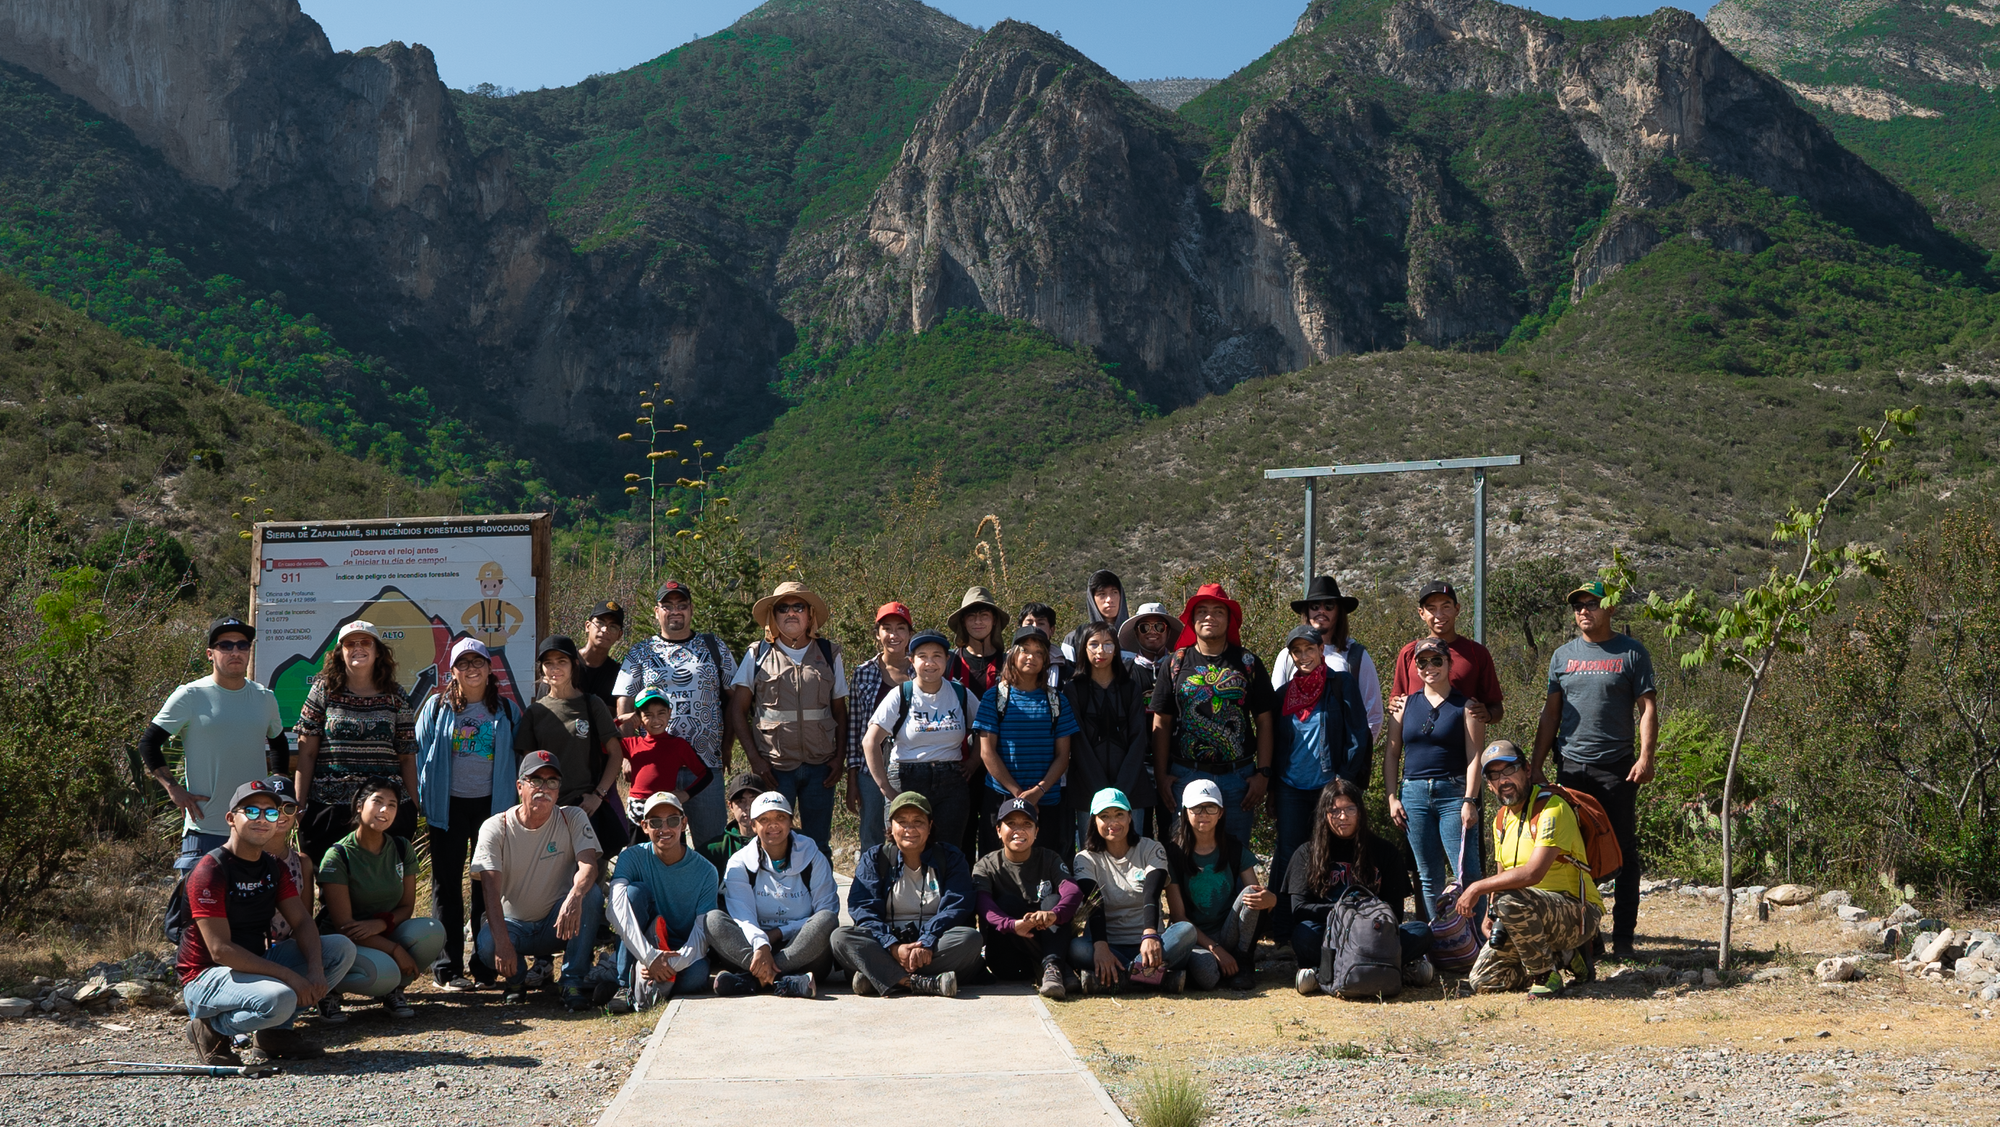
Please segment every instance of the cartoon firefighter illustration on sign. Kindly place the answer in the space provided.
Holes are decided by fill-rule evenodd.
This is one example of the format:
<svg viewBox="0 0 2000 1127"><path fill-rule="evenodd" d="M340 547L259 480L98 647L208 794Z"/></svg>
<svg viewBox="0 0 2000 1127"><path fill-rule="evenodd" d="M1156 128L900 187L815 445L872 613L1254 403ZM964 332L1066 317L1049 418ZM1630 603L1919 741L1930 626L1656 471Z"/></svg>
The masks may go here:
<svg viewBox="0 0 2000 1127"><path fill-rule="evenodd" d="M480 567L477 576L481 591L481 600L468 607L461 618L461 624L470 635L495 650L502 648L522 624L524 617L519 609L500 597L505 580L503 569L497 562L488 561Z"/></svg>

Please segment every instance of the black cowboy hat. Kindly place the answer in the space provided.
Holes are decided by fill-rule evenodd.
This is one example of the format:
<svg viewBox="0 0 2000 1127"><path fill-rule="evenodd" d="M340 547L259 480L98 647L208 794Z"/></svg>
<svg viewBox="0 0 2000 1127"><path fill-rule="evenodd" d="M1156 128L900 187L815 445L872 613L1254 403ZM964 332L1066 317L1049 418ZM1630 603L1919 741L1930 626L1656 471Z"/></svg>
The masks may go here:
<svg viewBox="0 0 2000 1127"><path fill-rule="evenodd" d="M1302 614L1306 612L1309 605L1314 602L1333 602L1339 604L1344 611L1351 613L1358 607L1358 599L1342 595L1337 580L1332 576L1321 575L1314 578L1304 598L1300 600L1295 600L1290 604L1293 611Z"/></svg>

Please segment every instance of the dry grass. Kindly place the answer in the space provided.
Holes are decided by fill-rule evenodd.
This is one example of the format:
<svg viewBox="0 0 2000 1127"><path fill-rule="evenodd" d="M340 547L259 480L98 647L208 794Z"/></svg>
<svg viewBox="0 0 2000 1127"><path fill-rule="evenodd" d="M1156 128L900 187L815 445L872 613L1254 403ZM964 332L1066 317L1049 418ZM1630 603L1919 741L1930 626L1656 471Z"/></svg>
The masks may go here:
<svg viewBox="0 0 2000 1127"><path fill-rule="evenodd" d="M101 961L119 961L141 951L157 952L169 945L160 929L164 908L173 884L173 845L149 839L108 841L97 846L46 896L46 915L40 925L16 932L8 943L0 945L0 990L23 986L35 975L65 976Z"/></svg>

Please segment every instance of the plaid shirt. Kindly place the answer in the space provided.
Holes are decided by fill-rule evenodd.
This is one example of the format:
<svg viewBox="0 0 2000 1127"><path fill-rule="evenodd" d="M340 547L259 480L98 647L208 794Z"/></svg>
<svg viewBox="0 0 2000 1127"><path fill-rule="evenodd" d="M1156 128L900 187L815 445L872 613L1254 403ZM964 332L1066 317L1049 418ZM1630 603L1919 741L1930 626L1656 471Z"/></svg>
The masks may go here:
<svg viewBox="0 0 2000 1127"><path fill-rule="evenodd" d="M879 653L857 667L849 676L847 704L849 733L847 763L850 768L864 771L866 762L862 747L862 741L873 714L879 702L883 686L883 665Z"/></svg>

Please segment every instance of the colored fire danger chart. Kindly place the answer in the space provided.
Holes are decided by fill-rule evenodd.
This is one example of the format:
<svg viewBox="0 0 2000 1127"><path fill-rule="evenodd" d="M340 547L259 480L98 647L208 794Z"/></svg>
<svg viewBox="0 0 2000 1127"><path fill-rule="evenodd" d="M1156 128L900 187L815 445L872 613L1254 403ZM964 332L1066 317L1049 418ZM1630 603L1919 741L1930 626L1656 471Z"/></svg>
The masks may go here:
<svg viewBox="0 0 2000 1127"><path fill-rule="evenodd" d="M261 524L256 529L251 606L257 632L254 677L277 693L284 722L291 726L341 627L358 619L372 623L395 655L398 682L417 705L447 676L450 650L463 638L477 639L490 649L501 693L518 701L532 688L534 651L543 632L538 593L548 565L549 521L545 513L508 516Z"/></svg>

